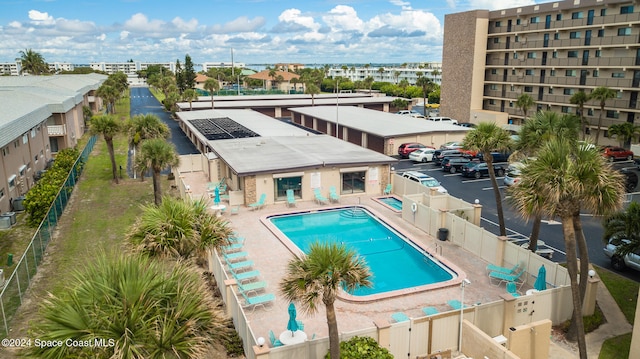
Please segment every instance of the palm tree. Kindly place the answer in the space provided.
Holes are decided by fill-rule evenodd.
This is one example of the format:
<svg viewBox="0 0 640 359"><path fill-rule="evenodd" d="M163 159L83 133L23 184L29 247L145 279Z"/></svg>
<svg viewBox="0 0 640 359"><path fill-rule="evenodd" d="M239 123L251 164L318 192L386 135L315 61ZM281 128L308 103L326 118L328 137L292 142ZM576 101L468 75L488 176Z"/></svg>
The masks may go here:
<svg viewBox="0 0 640 359"><path fill-rule="evenodd" d="M625 122L609 126L608 131L610 137L616 137L619 141L620 146L628 149L632 139L637 138L640 134L640 126L634 124L629 122Z"/></svg>
<svg viewBox="0 0 640 359"><path fill-rule="evenodd" d="M315 95L320 93L320 88L319 90L318 86L311 82L310 82L306 84L305 89L305 94L310 94L312 98L312 106L315 106L314 99L315 99Z"/></svg>
<svg viewBox="0 0 640 359"><path fill-rule="evenodd" d="M196 271L185 265L151 260L141 256L116 255L112 256L102 255L95 261L88 263L69 280L66 290L59 295L51 295L42 303L41 318L36 325L35 331L42 340L64 342L70 338L95 345L32 346L28 351L31 356L43 358L182 358L203 357L211 350L214 343L223 344L229 332L227 319L219 300L215 300Z"/></svg>
<svg viewBox="0 0 640 359"><path fill-rule="evenodd" d="M399 71L395 71L394 74L394 76L396 84L398 83L398 80L401 74L401 72Z"/></svg>
<svg viewBox="0 0 640 359"><path fill-rule="evenodd" d="M116 109L115 106L115 102L119 96L117 89L107 84L103 83L96 91L96 95L101 98L106 105L106 113L115 113Z"/></svg>
<svg viewBox="0 0 640 359"><path fill-rule="evenodd" d="M421 73L416 82L416 85L422 88L423 94L423 114L426 118L427 116L427 103L426 99L428 95L428 92L432 85L432 81L429 78L423 77Z"/></svg>
<svg viewBox="0 0 640 359"><path fill-rule="evenodd" d="M229 243L229 239L232 234L232 230L226 221L208 211L207 205L204 200L192 201L186 201L179 198L165 197L160 205L148 205L142 207L142 214L131 228L127 238L136 251L150 257L166 258L175 260L192 258L193 256L202 257L208 251Z"/></svg>
<svg viewBox="0 0 640 359"><path fill-rule="evenodd" d="M117 184L119 183L113 142L113 138L120 132L122 127L120 122L110 115L101 115L99 116L95 116L91 119L89 131L93 135L103 135L107 146L112 166L113 181Z"/></svg>
<svg viewBox="0 0 640 359"><path fill-rule="evenodd" d="M369 89L369 93L371 93L372 87L373 81L374 83L374 78L371 76L367 76L364 80L364 82L365 86Z"/></svg>
<svg viewBox="0 0 640 359"><path fill-rule="evenodd" d="M162 170L168 167L178 165L179 163L179 159L174 146L163 139L157 138L143 141L140 150L140 154L136 160L136 169L140 170L151 169L152 173L154 193L154 201L157 206L162 202L162 194L160 180L160 175Z"/></svg>
<svg viewBox="0 0 640 359"><path fill-rule="evenodd" d="M579 273L576 252L576 237L574 221L575 215L582 207L599 216L614 208L619 208L624 190L620 174L611 168L597 150L585 146L577 146L562 138L551 138L537 153L536 159L530 160L522 170L522 178L518 185L511 188L510 192L519 213L526 219L539 212L554 218L561 218L574 309L572 323L575 327L575 334L577 338L580 358L587 358L582 315L582 297L577 279Z"/></svg>
<svg viewBox="0 0 640 359"><path fill-rule="evenodd" d="M589 100L589 96L582 90L580 90L573 95L570 99L570 103L578 105L578 114L580 117L581 130L582 136L582 140L584 140L586 132L586 123L584 115L584 104Z"/></svg>
<svg viewBox="0 0 640 359"><path fill-rule="evenodd" d="M210 78L205 81L204 85L204 89L208 91L210 93L211 97L211 108L214 109L214 92L219 91L220 87L219 81L216 80L212 78Z"/></svg>
<svg viewBox="0 0 640 359"><path fill-rule="evenodd" d="M182 99L189 102L190 106L190 111L192 111L192 103L193 101L198 99L198 94L196 91L196 90L189 88L191 89L186 89L182 94Z"/></svg>
<svg viewBox="0 0 640 359"><path fill-rule="evenodd" d="M139 146L142 141L154 138L159 138L168 139L171 135L169 127L164 123L160 119L157 115L150 114L140 115L135 116L128 121L125 127L125 130L128 135L129 143L129 147L134 150L134 156L139 150ZM140 173L141 180L144 180L144 171Z"/></svg>
<svg viewBox="0 0 640 359"><path fill-rule="evenodd" d="M626 210L615 213L605 218L603 222L604 233L603 238L605 245L610 238L625 239L629 242L622 242L617 247L616 256L618 261L627 254L637 252L640 247L640 203L634 201L630 203ZM616 259L614 256L612 263ZM614 262L614 268L617 266Z"/></svg>
<svg viewBox="0 0 640 359"><path fill-rule="evenodd" d="M463 142L463 146L465 149L478 151L478 153L482 153L483 157L486 162L489 169L493 169L493 159L491 152L497 151L502 152L508 151L513 146L509 132L501 128L494 123L480 122L476 128L468 132ZM494 171L488 170L495 196L500 232L501 236L506 236L506 228L504 218L503 209L500 191L498 185Z"/></svg>
<svg viewBox="0 0 640 359"><path fill-rule="evenodd" d="M535 105L535 102L533 98L529 95L525 93L519 96L516 102L516 106L522 110L524 119L526 120L527 116L528 109Z"/></svg>
<svg viewBox="0 0 640 359"><path fill-rule="evenodd" d="M380 67L377 71L380 76L382 82L382 77L385 71L386 70L382 67Z"/></svg>
<svg viewBox="0 0 640 359"><path fill-rule="evenodd" d="M320 301L325 305L330 344L330 358L335 359L340 359L338 327L334 305L339 290L343 289L350 293L360 287L371 287L371 273L365 261L354 252L341 244L326 242L315 242L310 245L308 253L304 258L295 258L289 262L285 276L280 283L280 289L287 300L297 303L302 311L311 314L317 313Z"/></svg>
<svg viewBox="0 0 640 359"><path fill-rule="evenodd" d="M598 124L595 142L597 146L599 138L601 132L602 120L604 113L604 109L607 100L616 97L616 92L608 87L601 86L595 89L590 93L589 98L591 100L595 100L599 102L600 107L600 111L598 119Z"/></svg>
<svg viewBox="0 0 640 359"><path fill-rule="evenodd" d="M15 61L20 62L21 68L19 73L21 74L26 73L34 75L40 75L48 72L49 70L44 58L40 53L36 52L31 49L27 49L19 52L20 57L15 59L17 60Z"/></svg>

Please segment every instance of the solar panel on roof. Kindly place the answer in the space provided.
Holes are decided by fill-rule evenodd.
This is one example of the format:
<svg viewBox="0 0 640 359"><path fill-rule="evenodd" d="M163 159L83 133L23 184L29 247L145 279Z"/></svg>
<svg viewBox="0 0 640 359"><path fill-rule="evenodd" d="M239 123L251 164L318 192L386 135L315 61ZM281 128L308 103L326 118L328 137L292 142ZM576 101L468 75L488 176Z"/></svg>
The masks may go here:
<svg viewBox="0 0 640 359"><path fill-rule="evenodd" d="M258 134L239 124L228 117L222 118L213 118L189 120L190 123L209 140L231 139L236 138L259 137Z"/></svg>

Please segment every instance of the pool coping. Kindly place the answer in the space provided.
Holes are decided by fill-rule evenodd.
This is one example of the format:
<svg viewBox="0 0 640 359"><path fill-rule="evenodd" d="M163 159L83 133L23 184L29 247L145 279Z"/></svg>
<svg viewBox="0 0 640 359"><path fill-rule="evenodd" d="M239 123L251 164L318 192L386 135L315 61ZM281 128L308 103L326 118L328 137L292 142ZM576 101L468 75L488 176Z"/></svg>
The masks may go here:
<svg viewBox="0 0 640 359"><path fill-rule="evenodd" d="M372 200L377 203L394 212L395 213L402 213L402 209L399 210L381 201L380 199L385 198L394 198L402 202L402 198L398 196L394 195L382 195L384 196L371 197L371 201Z"/></svg>
<svg viewBox="0 0 640 359"><path fill-rule="evenodd" d="M391 221L380 213L367 205L348 206L342 205L337 206L330 206L314 209L294 209L262 216L260 216L260 220L265 227L296 257L301 258L305 255L296 245L268 219L272 217L284 215L298 214L320 212L330 210L357 207L364 208L382 222L396 231L413 245L430 257L430 259L447 268L454 273L454 277L447 281L418 286L381 293L362 296L351 295L343 290L338 291L338 299L348 302L357 303L366 303L399 297L423 292L436 289L440 289L459 285L463 280L467 278L466 272L459 267L442 256L436 253L430 248L396 225Z"/></svg>

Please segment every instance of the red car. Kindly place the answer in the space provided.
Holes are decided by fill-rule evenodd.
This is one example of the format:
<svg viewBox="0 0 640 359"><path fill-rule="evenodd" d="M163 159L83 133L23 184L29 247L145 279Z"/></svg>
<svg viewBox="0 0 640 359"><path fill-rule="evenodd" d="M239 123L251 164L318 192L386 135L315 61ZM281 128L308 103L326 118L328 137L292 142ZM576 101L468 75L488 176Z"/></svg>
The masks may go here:
<svg viewBox="0 0 640 359"><path fill-rule="evenodd" d="M398 148L398 155L402 158L408 158L409 154L419 149L426 148L434 148L430 146L426 146L420 143L402 143Z"/></svg>
<svg viewBox="0 0 640 359"><path fill-rule="evenodd" d="M612 162L616 160L633 160L635 154L631 151L620 147L609 146L604 148L603 155L607 159Z"/></svg>

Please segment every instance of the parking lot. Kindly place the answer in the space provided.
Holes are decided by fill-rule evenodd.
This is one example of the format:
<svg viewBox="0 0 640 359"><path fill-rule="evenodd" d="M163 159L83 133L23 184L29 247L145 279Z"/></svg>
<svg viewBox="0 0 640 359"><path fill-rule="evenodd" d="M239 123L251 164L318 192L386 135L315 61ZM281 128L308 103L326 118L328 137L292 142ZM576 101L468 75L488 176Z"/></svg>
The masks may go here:
<svg viewBox="0 0 640 359"><path fill-rule="evenodd" d="M407 159L402 159L394 166L395 172L400 173L407 171L419 171L436 178L451 195L472 203L477 199L483 205L482 218L482 226L494 233L499 233L495 198L489 177L484 177L479 179L462 177L460 173L450 174L432 163L415 163ZM605 268L611 269L610 259L603 254L603 229L601 223L601 218L585 213L581 218L589 249L589 258L592 263ZM503 177L498 177L498 182L504 206L503 206L508 237L519 244L527 243L531 228L531 224L525 222L510 204L506 194L506 187L503 183ZM559 262L565 262L564 242L561 223L556 218L544 218L540 232L540 239L544 241L546 246L554 250L552 260ZM626 277L640 282L640 273L632 270L622 272ZM633 163L629 161L616 162L616 166L633 167ZM640 201L640 192L631 197L636 201ZM506 168L508 163L501 163ZM638 191L637 185L633 193ZM637 168L631 170L637 172Z"/></svg>

